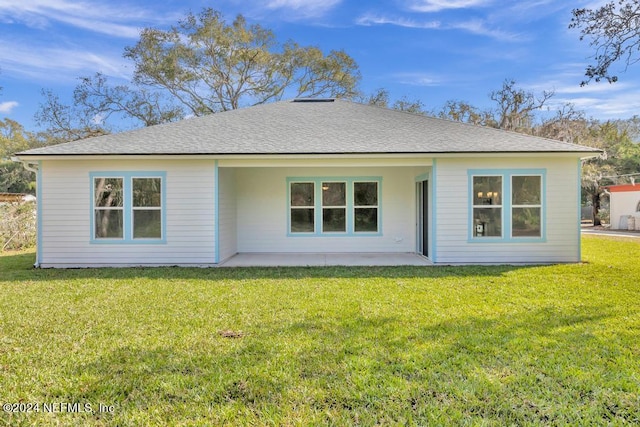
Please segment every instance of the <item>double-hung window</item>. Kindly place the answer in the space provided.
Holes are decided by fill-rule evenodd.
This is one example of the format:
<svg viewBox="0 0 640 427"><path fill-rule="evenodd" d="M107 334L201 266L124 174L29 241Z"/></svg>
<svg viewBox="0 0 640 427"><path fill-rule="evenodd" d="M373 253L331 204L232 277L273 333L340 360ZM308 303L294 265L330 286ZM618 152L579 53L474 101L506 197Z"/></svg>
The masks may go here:
<svg viewBox="0 0 640 427"><path fill-rule="evenodd" d="M91 227L92 231L91 242L96 243L163 243L165 238L164 228L165 222L164 216L165 172L96 172L90 174L92 189L92 208Z"/></svg>
<svg viewBox="0 0 640 427"><path fill-rule="evenodd" d="M312 235L328 236L371 235L377 235L381 234L380 217L380 192L381 178L288 178L288 234L293 236Z"/></svg>
<svg viewBox="0 0 640 427"><path fill-rule="evenodd" d="M471 208L470 241L496 242L515 242L527 240L544 241L545 232L544 203L545 170L505 170L469 171Z"/></svg>

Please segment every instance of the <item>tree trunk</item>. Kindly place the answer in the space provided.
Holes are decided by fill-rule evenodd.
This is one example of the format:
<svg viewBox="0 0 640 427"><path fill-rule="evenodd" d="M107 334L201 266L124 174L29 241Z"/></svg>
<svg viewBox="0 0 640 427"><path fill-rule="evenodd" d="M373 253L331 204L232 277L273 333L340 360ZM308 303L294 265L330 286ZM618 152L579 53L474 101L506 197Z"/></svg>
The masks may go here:
<svg viewBox="0 0 640 427"><path fill-rule="evenodd" d="M599 226L601 225L601 221L599 216L598 216L600 208L600 193L599 191L595 191L591 196L592 205L593 209L592 210L592 215L593 225L595 226Z"/></svg>

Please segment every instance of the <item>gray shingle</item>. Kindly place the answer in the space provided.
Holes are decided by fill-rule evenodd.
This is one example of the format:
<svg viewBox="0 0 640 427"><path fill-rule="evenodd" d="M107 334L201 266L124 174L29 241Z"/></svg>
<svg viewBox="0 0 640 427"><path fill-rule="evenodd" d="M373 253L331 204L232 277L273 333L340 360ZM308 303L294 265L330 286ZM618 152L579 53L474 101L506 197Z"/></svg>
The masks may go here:
<svg viewBox="0 0 640 427"><path fill-rule="evenodd" d="M340 100L329 102L302 102L295 100L280 102L240 109L182 121L25 151L18 155L116 155L159 154L176 155L199 154L282 154L403 153L410 154L520 152L557 152L594 153L599 150L553 140L407 113Z"/></svg>

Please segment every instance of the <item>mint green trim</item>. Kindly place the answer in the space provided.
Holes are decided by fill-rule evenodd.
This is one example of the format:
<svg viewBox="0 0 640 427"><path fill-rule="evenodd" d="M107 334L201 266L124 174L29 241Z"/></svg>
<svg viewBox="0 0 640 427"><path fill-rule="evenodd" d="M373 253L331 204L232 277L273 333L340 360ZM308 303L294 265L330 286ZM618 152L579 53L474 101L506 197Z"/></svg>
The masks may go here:
<svg viewBox="0 0 640 427"><path fill-rule="evenodd" d="M429 183L431 186L429 193L430 200L429 205L431 212L431 216L429 219L431 227L431 232L429 237L430 243L429 253L431 261L436 264L437 260L437 190L437 159L434 158L432 162L431 177Z"/></svg>
<svg viewBox="0 0 640 427"><path fill-rule="evenodd" d="M582 207L581 203L582 199L582 185L581 181L582 173L582 160L578 158L577 165L577 185L578 189L577 193L578 197L577 205L577 216L578 216L576 224L578 229L577 236L578 243L577 246L577 262L581 262L582 258L581 241L581 233L582 213L581 211Z"/></svg>
<svg viewBox="0 0 640 427"><path fill-rule="evenodd" d="M39 267L42 260L43 247L43 209L42 180L42 161L37 161L36 184L36 215L37 219L36 254L35 267Z"/></svg>
<svg viewBox="0 0 640 427"><path fill-rule="evenodd" d="M467 171L468 177L468 243L544 243L547 241L546 232L546 212L547 200L546 169L472 169ZM514 176L541 176L541 237L512 237L512 204L511 200L512 180ZM502 177L502 190L503 197L501 209L502 233L502 237L478 237L474 236L473 211L473 176L498 176Z"/></svg>
<svg viewBox="0 0 640 427"><path fill-rule="evenodd" d="M214 259L214 263L218 264L220 261L220 208L219 204L220 198L219 189L220 185L219 180L219 164L218 160L214 160L214 202L215 206L214 211L215 218L214 225L214 248L215 252Z"/></svg>
<svg viewBox="0 0 640 427"><path fill-rule="evenodd" d="M128 245L135 244L166 244L166 172L158 171L97 171L89 173L90 193L90 244L124 244ZM133 213L132 180L135 178L161 178L161 238L157 239L133 239ZM95 186L95 178L123 178L123 239L109 238L99 239L95 237L95 214L94 210Z"/></svg>
<svg viewBox="0 0 640 427"><path fill-rule="evenodd" d="M343 177L329 176L327 177L286 177L286 183L287 187L286 194L287 230L287 237L366 237L379 236L383 235L382 226L382 177ZM346 183L346 197L347 201L346 212L346 232L322 232L322 191L321 187L323 182L342 182ZM355 182L376 182L378 189L378 215L377 219L378 223L378 232L355 232L354 203L353 198L354 192L353 187ZM304 233L291 233L291 226L290 201L291 199L291 183L314 183L314 232Z"/></svg>

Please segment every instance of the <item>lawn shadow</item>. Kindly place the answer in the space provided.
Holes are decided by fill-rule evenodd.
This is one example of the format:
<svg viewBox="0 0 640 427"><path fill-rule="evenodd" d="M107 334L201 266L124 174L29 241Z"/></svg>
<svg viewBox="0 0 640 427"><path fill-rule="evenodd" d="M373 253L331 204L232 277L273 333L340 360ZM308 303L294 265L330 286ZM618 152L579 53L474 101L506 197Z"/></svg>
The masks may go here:
<svg viewBox="0 0 640 427"><path fill-rule="evenodd" d="M4 255L0 257L0 282L21 280L38 281L73 279L137 279L141 278L158 279L192 279L215 280L272 279L333 278L420 278L487 276L500 276L511 271L539 267L542 265L479 265L457 266L339 266L309 267L227 267L223 268L211 267L206 268L186 267L158 267L96 268L42 269L34 268L35 253L20 253L12 255Z"/></svg>
<svg viewBox="0 0 640 427"><path fill-rule="evenodd" d="M582 399L585 385L560 368L580 366L597 373L609 363L593 352L594 348L606 348L601 338L587 332L610 315L608 306L582 307L580 313L568 313L554 307L546 307L529 312L488 317L472 316L432 323L424 322L414 328L403 328L398 318L391 316L372 317L350 316L331 318L310 317L291 324L273 323L250 335L233 341L233 345L220 344L225 339L217 336L206 345L150 348L121 347L66 373L74 386L68 393L52 396L58 399L99 401L119 405L123 417L130 411L161 411L168 421L178 406L193 409L195 418L223 412L222 407L237 405L259 414L260 408L291 405L291 390L298 388L307 393L298 404L308 405L315 411L362 411L383 416L390 405L418 419L423 416L427 402L435 402L443 413L466 393L467 403L456 408L471 417L475 411L495 411L494 418L519 423L564 423L552 410L537 412L528 407L501 407L502 392L511 393L510 388L531 381L539 384L519 400L535 402L557 393L557 398ZM501 382L504 378L503 389L494 396L495 381ZM204 400L208 405L198 407L189 403ZM582 402L568 401L568 407ZM159 402L163 402L162 408L153 408Z"/></svg>

